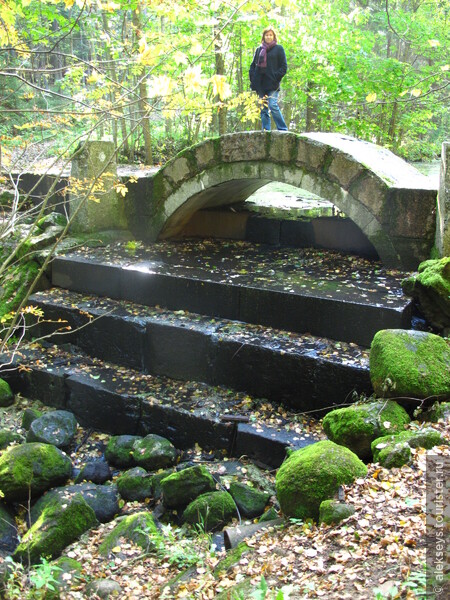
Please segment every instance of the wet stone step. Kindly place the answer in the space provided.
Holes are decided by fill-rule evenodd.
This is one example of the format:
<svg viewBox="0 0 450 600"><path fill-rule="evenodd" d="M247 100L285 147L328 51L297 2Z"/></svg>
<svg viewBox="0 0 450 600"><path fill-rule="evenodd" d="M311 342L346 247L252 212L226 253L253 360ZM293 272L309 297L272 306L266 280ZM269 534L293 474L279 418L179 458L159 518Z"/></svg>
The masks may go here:
<svg viewBox="0 0 450 600"><path fill-rule="evenodd" d="M45 346L35 343L22 345L19 354L1 354L1 363L9 367L1 374L14 388L25 396L39 400L52 407L72 411L82 426L114 434L146 435L151 432L166 437L178 448L185 449L197 444L202 448L224 450L231 456L245 456L276 468L284 460L287 448L300 448L318 440L309 434L307 419L280 406L274 406L266 400L256 398L221 387L195 382L181 382L165 377L144 374L127 367L122 367L87 356L70 345L63 349L55 346Z"/></svg>
<svg viewBox="0 0 450 600"><path fill-rule="evenodd" d="M408 328L411 323L412 303L402 295L401 282L406 273L383 269L379 263L330 251L292 248L278 248L229 240L190 240L181 242L160 242L149 246L118 244L102 248L85 249L54 259L52 279L54 285L71 290L175 310L183 310L329 338L369 346L377 330L389 328Z"/></svg>
<svg viewBox="0 0 450 600"><path fill-rule="evenodd" d="M340 342L241 322L209 317L181 310L175 311L81 294L57 288L38 293L30 297L30 303L43 311L43 316L31 332L33 336L48 336L56 330L61 331L49 339L56 343L72 343L93 356L145 372L185 380L195 379L214 385L226 385L234 389L270 399L301 411L327 407L345 402L353 392L370 394L372 390L368 365L368 350L353 343ZM60 336L69 326L70 332Z"/></svg>

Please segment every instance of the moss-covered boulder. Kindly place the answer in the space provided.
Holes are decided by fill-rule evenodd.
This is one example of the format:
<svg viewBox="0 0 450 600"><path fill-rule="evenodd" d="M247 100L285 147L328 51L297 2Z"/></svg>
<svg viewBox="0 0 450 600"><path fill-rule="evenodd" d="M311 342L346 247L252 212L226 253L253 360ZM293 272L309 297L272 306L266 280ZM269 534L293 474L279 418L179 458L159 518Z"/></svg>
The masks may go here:
<svg viewBox="0 0 450 600"><path fill-rule="evenodd" d="M77 429L77 422L75 416L71 412L63 410L56 410L47 412L31 422L27 435L27 442L41 442L53 445L61 449L66 448L72 443L76 435Z"/></svg>
<svg viewBox="0 0 450 600"><path fill-rule="evenodd" d="M450 330L450 256L437 260L429 260L421 263L418 268L418 273L414 274L403 281L402 285L403 293L416 299L422 312L433 327L440 331L445 331Z"/></svg>
<svg viewBox="0 0 450 600"><path fill-rule="evenodd" d="M23 411L22 418L22 422L21 424L23 428L27 431L28 431L33 421L42 416L42 412L36 409L28 407Z"/></svg>
<svg viewBox="0 0 450 600"><path fill-rule="evenodd" d="M233 517L237 516L236 506L232 497L228 492L222 491L216 491L203 494L194 500L188 505L183 513L183 519L185 522L198 527L205 531L213 531L221 528L226 524L231 521Z"/></svg>
<svg viewBox="0 0 450 600"><path fill-rule="evenodd" d="M11 406L14 402L14 395L9 385L5 380L0 378L0 407L6 407Z"/></svg>
<svg viewBox="0 0 450 600"><path fill-rule="evenodd" d="M175 464L178 454L176 449L168 439L155 434L150 434L136 441L133 445L132 455L136 464L141 467L149 471L153 471L166 468Z"/></svg>
<svg viewBox="0 0 450 600"><path fill-rule="evenodd" d="M364 477L367 473L367 468L361 460L350 450L331 441L325 440L308 446L292 453L281 466L276 475L276 490L281 509L286 516L302 519L311 518L317 520L319 516L319 507L324 500L332 498L338 491L340 485L352 483L357 477Z"/></svg>
<svg viewBox="0 0 450 600"><path fill-rule="evenodd" d="M410 462L412 457L411 448L407 442L397 442L382 447L378 449L376 459L373 460L388 469L393 468L399 468Z"/></svg>
<svg viewBox="0 0 450 600"><path fill-rule="evenodd" d="M333 499L329 499L324 501L320 504L319 511L319 522L329 525L336 524L354 514L356 509L352 506L347 504Z"/></svg>
<svg viewBox="0 0 450 600"><path fill-rule="evenodd" d="M114 548L120 547L123 542L127 543L131 542L139 546L145 551L149 551L155 548L156 542L160 537L157 526L151 513L142 511L125 517L120 517L116 520L118 524L105 537L99 548L99 553L103 556L108 556Z"/></svg>
<svg viewBox="0 0 450 600"><path fill-rule="evenodd" d="M37 563L41 557L52 558L58 557L65 548L76 540L85 532L97 524L97 520L94 512L86 502L80 493L65 504L51 503L42 513L39 518L30 528L13 554L13 558L27 563Z"/></svg>
<svg viewBox="0 0 450 600"><path fill-rule="evenodd" d="M119 512L118 492L116 485L97 485L93 483L81 483L72 485L51 489L34 504L31 510L31 522L33 523L37 521L44 510L51 504L65 504L77 495L81 495L94 512L96 517L99 522L104 523L111 521Z"/></svg>
<svg viewBox="0 0 450 600"><path fill-rule="evenodd" d="M165 478L160 482L162 491L163 501L166 506L170 508L176 508L187 505L201 494L215 490L216 486L215 481L207 469L204 466L198 465L196 466L187 468L172 474Z"/></svg>
<svg viewBox="0 0 450 600"><path fill-rule="evenodd" d="M229 491L235 502L238 508L240 513L243 517L250 518L258 517L263 513L270 496L269 493L261 491L244 483L236 482L231 482Z"/></svg>
<svg viewBox="0 0 450 600"><path fill-rule="evenodd" d="M372 385L377 396L386 397L407 397L422 398L438 397L443 400L450 397L450 343L443 338L425 331L399 330L382 330L376 333L372 342L370 353L370 374Z"/></svg>
<svg viewBox="0 0 450 600"><path fill-rule="evenodd" d="M435 402L431 407L423 412L420 416L420 420L427 422L437 423L439 420L448 421L450 418L450 402Z"/></svg>
<svg viewBox="0 0 450 600"><path fill-rule="evenodd" d="M351 450L361 459L367 461L372 458L371 444L375 438L391 433L403 431L406 425L411 421L405 409L393 401L382 400L373 402L355 404L351 406L331 411L323 418L323 427L325 432L330 440Z"/></svg>
<svg viewBox="0 0 450 600"><path fill-rule="evenodd" d="M407 443L411 449L421 447L426 449L430 449L436 446L447 444L447 442L441 433L430 427L416 430L408 430L395 435L389 435L380 437L373 441L371 447L374 462L379 462L379 455L382 450L389 446L392 446L401 443Z"/></svg>
<svg viewBox="0 0 450 600"><path fill-rule="evenodd" d="M116 436L112 436L109 440L105 450L105 457L108 463L120 468L128 468L136 465L133 455L133 447L134 443L142 438L141 436L127 435L120 435Z"/></svg>
<svg viewBox="0 0 450 600"><path fill-rule="evenodd" d="M120 495L124 500L131 501L142 501L152 496L153 492L153 476L141 467L135 467L123 473L117 480L117 487Z"/></svg>
<svg viewBox="0 0 450 600"><path fill-rule="evenodd" d="M7 448L0 457L0 489L7 501L18 501L29 500L30 494L33 499L52 487L65 483L72 473L72 464L68 456L53 445L35 442Z"/></svg>
<svg viewBox="0 0 450 600"><path fill-rule="evenodd" d="M18 433L8 430L0 430L0 451L6 448L12 444L19 444L25 441L24 440L23 436Z"/></svg>

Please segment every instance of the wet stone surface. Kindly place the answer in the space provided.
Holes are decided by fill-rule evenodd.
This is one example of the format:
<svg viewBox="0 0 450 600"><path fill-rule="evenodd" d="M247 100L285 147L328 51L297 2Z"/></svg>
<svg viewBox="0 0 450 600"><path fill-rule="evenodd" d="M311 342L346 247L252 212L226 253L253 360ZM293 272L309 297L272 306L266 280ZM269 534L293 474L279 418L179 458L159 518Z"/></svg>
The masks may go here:
<svg viewBox="0 0 450 600"><path fill-rule="evenodd" d="M179 242L165 241L146 246L139 243L120 243L102 248L82 248L70 254L94 261L144 272L178 276L239 286L253 287L296 294L335 299L402 309L410 301L403 296L400 283L407 273L383 267L381 263L359 257L326 250L276 247L240 241L213 239L187 239Z"/></svg>

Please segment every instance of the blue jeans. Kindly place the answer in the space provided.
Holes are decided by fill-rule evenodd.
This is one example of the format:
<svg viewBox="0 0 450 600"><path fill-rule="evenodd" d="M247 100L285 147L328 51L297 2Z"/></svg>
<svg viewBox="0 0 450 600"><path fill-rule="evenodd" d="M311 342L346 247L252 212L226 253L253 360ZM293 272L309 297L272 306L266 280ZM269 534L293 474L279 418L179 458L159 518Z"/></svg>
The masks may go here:
<svg viewBox="0 0 450 600"><path fill-rule="evenodd" d="M287 127L279 107L278 102L279 91L271 91L265 96L264 100L265 104L261 110L262 129L267 131L271 131L271 121L270 117L269 112L271 113L278 130L283 131L287 131Z"/></svg>

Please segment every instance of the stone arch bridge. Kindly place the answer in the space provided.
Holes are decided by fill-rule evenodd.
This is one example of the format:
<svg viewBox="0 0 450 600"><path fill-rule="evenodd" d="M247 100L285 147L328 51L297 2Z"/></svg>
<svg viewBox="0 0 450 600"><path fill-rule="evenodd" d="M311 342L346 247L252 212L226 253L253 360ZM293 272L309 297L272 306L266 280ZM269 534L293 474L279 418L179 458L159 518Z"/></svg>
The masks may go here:
<svg viewBox="0 0 450 600"><path fill-rule="evenodd" d="M425 176L391 152L376 145L346 136L332 133L316 133L300 134L273 132L243 132L211 139L185 150L172 159L155 174L130 185L126 203L127 223L132 232L143 240L152 241L179 233L195 212L202 208L219 206L244 200L261 187L272 181L287 183L315 194L333 203L359 227L376 249L382 262L388 266L415 269L420 261L428 258L435 239L436 227L436 190Z"/></svg>
<svg viewBox="0 0 450 600"><path fill-rule="evenodd" d="M373 245L383 263L388 266L412 270L423 260L428 259L436 237L436 204L437 191L426 177L388 150L373 144L335 133L314 133L302 134L254 131L227 135L207 140L181 152L155 173L127 182L128 192L124 200L117 201L112 209L88 203L98 214L96 218L85 221L87 231L108 227L108 217L113 226L130 230L136 238L149 242L174 236L180 233L196 211L243 201L261 187L272 181L286 183L313 193L333 203L354 222ZM102 142L92 142L93 146L100 145L97 153L105 162L105 153L100 150Z"/></svg>

